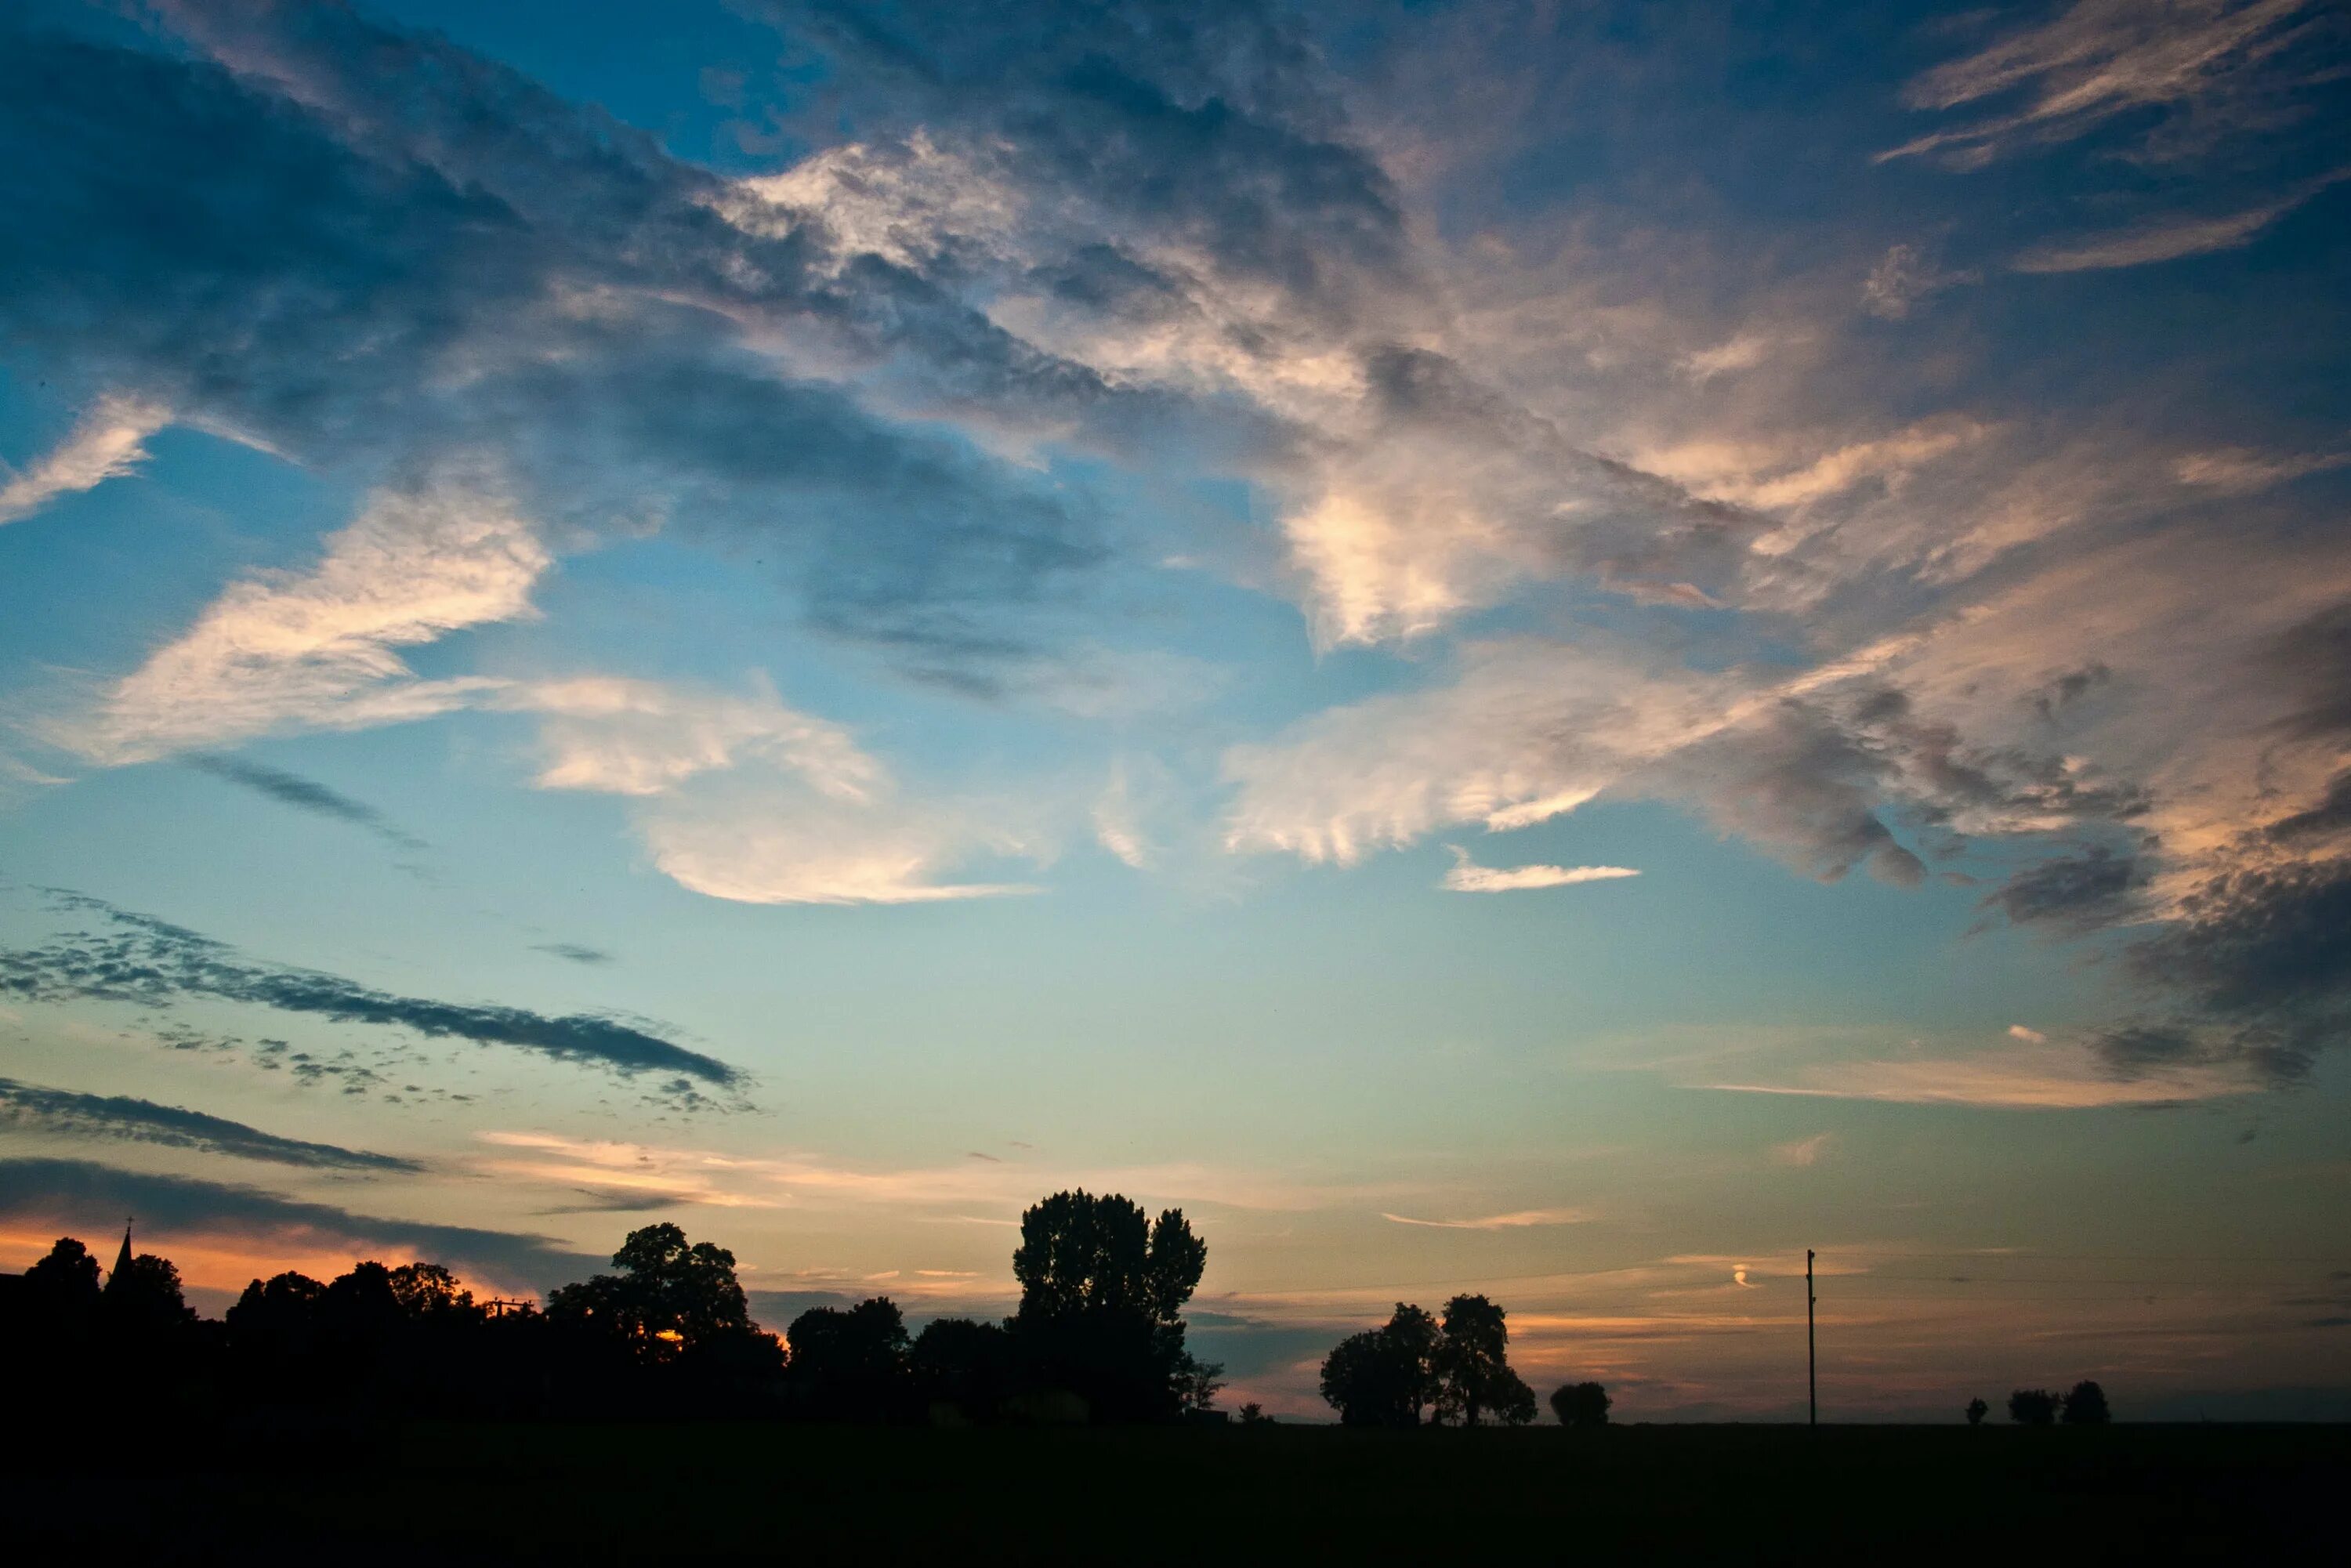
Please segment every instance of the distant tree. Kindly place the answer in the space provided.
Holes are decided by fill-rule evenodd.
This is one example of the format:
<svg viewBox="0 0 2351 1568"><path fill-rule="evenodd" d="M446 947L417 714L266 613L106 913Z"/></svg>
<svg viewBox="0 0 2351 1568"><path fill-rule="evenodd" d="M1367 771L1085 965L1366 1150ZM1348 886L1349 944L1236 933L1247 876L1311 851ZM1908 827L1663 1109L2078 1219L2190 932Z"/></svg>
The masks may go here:
<svg viewBox="0 0 2351 1568"><path fill-rule="evenodd" d="M1241 1405L1236 1413L1238 1424L1244 1426L1267 1425L1275 1424L1275 1418L1266 1414L1260 1402L1251 1401Z"/></svg>
<svg viewBox="0 0 2351 1568"><path fill-rule="evenodd" d="M25 1271L29 1287L51 1311L76 1314L85 1313L96 1308L100 1296L100 1264L79 1239L68 1237L57 1239L49 1251Z"/></svg>
<svg viewBox="0 0 2351 1568"><path fill-rule="evenodd" d="M1343 1425L1403 1427L1418 1426L1425 1407L1438 1396L1436 1359L1441 1337L1436 1319L1417 1306L1398 1302L1387 1325L1350 1336L1334 1348L1322 1366L1320 1386L1324 1400L1339 1411Z"/></svg>
<svg viewBox="0 0 2351 1568"><path fill-rule="evenodd" d="M790 1351L784 1375L805 1411L832 1418L882 1418L893 1414L903 1402L909 1343L900 1309L886 1297L871 1299L846 1309L824 1307L805 1311L788 1327L786 1337Z"/></svg>
<svg viewBox="0 0 2351 1568"><path fill-rule="evenodd" d="M1503 1367L1490 1391L1489 1413L1498 1421L1510 1426L1526 1426L1537 1419L1538 1405L1534 1392L1513 1369Z"/></svg>
<svg viewBox="0 0 2351 1568"><path fill-rule="evenodd" d="M195 1313L185 1304L179 1271L169 1260L152 1254L140 1254L109 1278L100 1300L105 1313L117 1326L134 1333L157 1333L177 1330L194 1321Z"/></svg>
<svg viewBox="0 0 2351 1568"><path fill-rule="evenodd" d="M1001 1325L958 1317L934 1319L914 1340L907 1356L914 1396L924 1406L952 1406L966 1420L987 1421L995 1418L1018 1388L1012 1341Z"/></svg>
<svg viewBox="0 0 2351 1568"><path fill-rule="evenodd" d="M402 1313L412 1320L437 1319L449 1314L470 1314L477 1312L472 1293L461 1288L452 1272L442 1265L415 1261L390 1270L387 1283Z"/></svg>
<svg viewBox="0 0 2351 1568"><path fill-rule="evenodd" d="M2095 1381L2084 1380L2076 1385L2064 1398L2062 1421L2069 1425L2103 1425L2111 1422L2110 1409L2101 1385Z"/></svg>
<svg viewBox="0 0 2351 1568"><path fill-rule="evenodd" d="M1040 1385L1063 1387L1085 1399L1096 1419L1166 1419L1212 1402L1218 1368L1196 1361L1186 1349L1183 1311L1204 1270L1206 1249L1179 1210L1166 1210L1148 1224L1141 1207L1120 1195L1092 1196L1081 1189L1048 1197L1024 1213L1013 1268L1023 1295L1008 1327L1026 1370Z"/></svg>
<svg viewBox="0 0 2351 1568"><path fill-rule="evenodd" d="M1552 1409L1562 1427L1586 1427L1605 1426L1612 1401L1604 1385L1595 1381L1560 1385L1551 1396L1549 1401Z"/></svg>
<svg viewBox="0 0 2351 1568"><path fill-rule="evenodd" d="M690 1243L677 1226L663 1222L631 1232L612 1258L619 1275L598 1275L551 1292L548 1305L549 1320L567 1327L600 1333L622 1344L640 1361L664 1363L716 1340L754 1333L744 1291L736 1277L734 1254L710 1243Z"/></svg>
<svg viewBox="0 0 2351 1568"><path fill-rule="evenodd" d="M1440 1419L1458 1418L1465 1425L1477 1426L1487 1413L1511 1424L1533 1419L1534 1401L1531 1392L1507 1364L1506 1311L1482 1295L1462 1294L1449 1300L1443 1310L1441 1335L1434 1363L1439 1378L1438 1411Z"/></svg>
<svg viewBox="0 0 2351 1568"><path fill-rule="evenodd" d="M2046 1426L2053 1424L2062 1402L2057 1395L2046 1390L2020 1389L2012 1392L2008 1401L2008 1409L2011 1421L2021 1425Z"/></svg>
<svg viewBox="0 0 2351 1568"><path fill-rule="evenodd" d="M1980 1426L1989 1412L1989 1406L1983 1399L1977 1397L1971 1399L1965 1409L1966 1419L1971 1427Z"/></svg>

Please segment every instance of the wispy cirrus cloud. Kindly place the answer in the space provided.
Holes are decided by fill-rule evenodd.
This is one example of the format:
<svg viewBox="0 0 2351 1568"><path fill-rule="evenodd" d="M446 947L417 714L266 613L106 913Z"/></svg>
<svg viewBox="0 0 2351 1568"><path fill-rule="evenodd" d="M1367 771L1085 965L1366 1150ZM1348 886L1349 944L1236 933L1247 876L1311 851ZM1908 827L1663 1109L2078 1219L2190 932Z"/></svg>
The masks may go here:
<svg viewBox="0 0 2351 1568"><path fill-rule="evenodd" d="M1586 1223L1593 1218L1592 1211L1570 1207L1514 1211L1476 1218L1458 1219L1436 1219L1410 1217L1383 1211L1381 1218L1399 1225L1440 1228L1494 1231Z"/></svg>
<svg viewBox="0 0 2351 1568"><path fill-rule="evenodd" d="M359 519L327 540L320 560L308 571L257 575L232 585L183 633L104 692L90 714L52 726L53 737L91 761L120 766L294 729L350 729L429 716L473 703L505 684L481 677L419 678L402 662L401 648L434 641L452 631L530 615L529 590L552 561L531 528L506 504L469 486L375 496Z"/></svg>
<svg viewBox="0 0 2351 1568"><path fill-rule="evenodd" d="M1567 867L1540 864L1506 868L1485 867L1474 863L1468 851L1458 846L1449 846L1457 862L1446 874L1439 885L1452 892L1492 893L1565 886L1637 876L1641 873L1632 868L1607 866Z"/></svg>
<svg viewBox="0 0 2351 1568"><path fill-rule="evenodd" d="M2235 1063L2153 1064L2133 1076L2122 1076L2090 1045L2077 1042L2062 1048L1997 1049L1961 1053L1793 1065L1771 1076L1705 1078L1690 1086L1735 1092L2024 1111L2049 1111L2162 1106L2253 1093L2266 1085L2259 1074Z"/></svg>
<svg viewBox="0 0 2351 1568"><path fill-rule="evenodd" d="M2231 106L2293 93L2312 68L2293 61L2301 22L2315 8L2312 0L2197 0L2172 5L2146 5L2132 0L2076 0L2045 22L2009 31L1973 53L1935 67L1908 82L1902 96L1914 110L1948 110L2019 92L2022 106L1923 136L1878 155L1879 161L1932 153L1959 167L1976 167L2021 146L2073 140L2131 111L2155 108L2176 111L2197 104L2225 125Z"/></svg>
<svg viewBox="0 0 2351 1568"><path fill-rule="evenodd" d="M424 1168L421 1162L392 1155L283 1137L225 1118L131 1096L90 1094L0 1079L0 1120L21 1130L78 1139L107 1139L139 1142L304 1168L360 1172L413 1174Z"/></svg>
<svg viewBox="0 0 2351 1568"><path fill-rule="evenodd" d="M2048 274L2081 272L2141 266L2234 249L2250 244L2277 220L2304 204L2324 190L2351 177L2349 166L2298 186L2277 200L2218 216L2161 218L2122 232L2049 242L2017 256L2010 265L2018 272Z"/></svg>
<svg viewBox="0 0 2351 1568"><path fill-rule="evenodd" d="M0 527L31 516L61 497L92 489L107 480L131 473L148 456L143 442L170 422L170 413L162 405L132 396L108 394L95 402L57 445L23 469L0 480Z"/></svg>

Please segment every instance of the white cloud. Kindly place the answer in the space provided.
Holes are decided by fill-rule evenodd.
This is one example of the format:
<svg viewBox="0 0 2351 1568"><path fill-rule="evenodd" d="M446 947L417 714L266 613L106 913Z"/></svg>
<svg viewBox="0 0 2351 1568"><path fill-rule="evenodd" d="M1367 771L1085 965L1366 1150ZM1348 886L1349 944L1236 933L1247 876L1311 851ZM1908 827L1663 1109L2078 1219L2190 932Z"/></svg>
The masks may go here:
<svg viewBox="0 0 2351 1568"><path fill-rule="evenodd" d="M1623 779L1630 770L1720 728L1736 689L1729 682L1687 673L1652 674L1637 663L1596 650L1528 640L1474 648L1462 678L1451 687L1374 698L1314 716L1271 743L1233 747L1225 758L1225 773L1239 790L1228 821L1227 846L1238 852L1280 851L1311 861L1352 864L1374 849L1405 845L1442 826L1472 821L1509 829L1571 810Z"/></svg>
<svg viewBox="0 0 2351 1568"><path fill-rule="evenodd" d="M379 493L352 525L328 538L322 560L307 571L265 571L231 586L183 632L106 693L92 714L57 727L57 738L89 759L110 765L137 762L289 729L355 728L427 716L465 705L509 684L476 676L423 681L413 674L397 651L463 628L528 617L530 589L551 561L531 528L497 497L468 487L444 486L417 493Z"/></svg>
<svg viewBox="0 0 2351 1568"><path fill-rule="evenodd" d="M1577 1224L1589 1221L1593 1217L1589 1210L1564 1207L1516 1211L1468 1219L1426 1219L1384 1212L1381 1217L1390 1222L1414 1227L1479 1230L1497 1230Z"/></svg>
<svg viewBox="0 0 2351 1568"><path fill-rule="evenodd" d="M147 455L143 442L170 422L170 411L159 404L135 397L110 394L98 400L52 450L0 485L0 526L28 517L61 496L90 490L109 479L131 472Z"/></svg>
<svg viewBox="0 0 2351 1568"><path fill-rule="evenodd" d="M639 824L657 868L686 888L713 897L751 904L912 904L1029 894L1041 890L1027 883L958 883L946 878L955 865L979 853L1037 857L1033 842L979 824L953 807L912 807L892 800L862 803L829 798L785 781L757 783L655 802L640 813Z"/></svg>
<svg viewBox="0 0 2351 1568"><path fill-rule="evenodd" d="M1808 1168L1816 1165L1833 1140L1833 1134L1822 1133L1802 1139L1773 1145L1770 1152L1774 1162L1800 1168Z"/></svg>
<svg viewBox="0 0 2351 1568"><path fill-rule="evenodd" d="M667 792L691 777L759 760L796 772L823 796L851 801L865 800L888 784L881 764L860 749L843 727L787 708L762 678L754 695L740 697L657 683L601 675L530 683L504 696L499 702L542 715L541 741L549 758L536 781L540 788L647 796Z"/></svg>
<svg viewBox="0 0 2351 1568"><path fill-rule="evenodd" d="M1883 319L1902 319L1918 301L1944 289L1977 281L1980 275L1973 270L1944 271L1922 246L1907 243L1891 246L1865 279L1863 294L1864 309Z"/></svg>
<svg viewBox="0 0 2351 1568"><path fill-rule="evenodd" d="M1489 868L1474 864L1467 850L1448 845L1457 862L1439 884L1446 890L1470 893L1492 893L1574 885L1592 882L1639 876L1637 869L1607 866L1564 867L1546 864L1533 864L1512 868Z"/></svg>
<svg viewBox="0 0 2351 1568"><path fill-rule="evenodd" d="M1763 363L1777 340L1770 334L1743 330L1713 348L1685 354L1678 362L1680 370L1690 379L1702 383L1717 376L1752 369Z"/></svg>
<svg viewBox="0 0 2351 1568"><path fill-rule="evenodd" d="M2005 1031L2010 1038L2032 1045L2046 1044L2048 1039L2047 1034L2021 1024L2011 1024Z"/></svg>

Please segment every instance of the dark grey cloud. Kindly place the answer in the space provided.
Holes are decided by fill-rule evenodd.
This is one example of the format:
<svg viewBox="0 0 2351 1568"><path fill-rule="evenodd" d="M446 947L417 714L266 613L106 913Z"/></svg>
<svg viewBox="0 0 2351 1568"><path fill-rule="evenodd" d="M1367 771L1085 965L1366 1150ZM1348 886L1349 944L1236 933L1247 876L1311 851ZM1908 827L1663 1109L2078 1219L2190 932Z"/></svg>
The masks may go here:
<svg viewBox="0 0 2351 1568"><path fill-rule="evenodd" d="M2302 849L2334 840L2351 831L2351 769L2334 776L2323 798L2314 805L2270 824L2263 835L2273 843Z"/></svg>
<svg viewBox="0 0 2351 1568"><path fill-rule="evenodd" d="M1396 195L1378 163L1352 141L1298 20L1275 5L1141 0L1074 8L1031 0L987 9L923 4L882 10L828 0L775 0L749 7L832 66L824 109L852 116L862 136L944 125L976 145L997 147L1020 182L1084 201L1107 216L1107 228L1181 245L1231 277L1280 288L1294 310L1330 321L1358 308L1364 287L1390 285L1405 271L1405 229Z"/></svg>
<svg viewBox="0 0 2351 1568"><path fill-rule="evenodd" d="M2268 652L2267 667L2296 698L2296 706L2279 727L2290 737L2299 739L2324 739L2351 735L2351 602L2333 607L2286 630Z"/></svg>
<svg viewBox="0 0 2351 1568"><path fill-rule="evenodd" d="M2190 1015L2228 1031L2231 1050L2277 1080L2304 1076L2314 1055L2351 1037L2351 857L2236 872L2215 877L2182 901L2182 918L2133 948L2131 968L2145 984L2179 998Z"/></svg>
<svg viewBox="0 0 2351 1568"><path fill-rule="evenodd" d="M189 766L298 810L360 827L396 847L410 851L423 851L430 846L392 822L376 809L310 779L262 764L217 754L204 753L183 758Z"/></svg>
<svg viewBox="0 0 2351 1568"><path fill-rule="evenodd" d="M608 951L582 944L565 942L535 945L534 950L584 966L600 967L615 963L615 956Z"/></svg>
<svg viewBox="0 0 2351 1568"><path fill-rule="evenodd" d="M189 1177L128 1171L87 1161L36 1158L0 1159L0 1216L16 1222L104 1235L127 1213L136 1216L141 1246L168 1256L177 1236L241 1239L289 1250L317 1251L348 1248L354 1257L407 1255L459 1268L482 1270L543 1287L580 1276L601 1260L570 1251L552 1237L368 1217L331 1205L303 1201L256 1187Z"/></svg>
<svg viewBox="0 0 2351 1568"><path fill-rule="evenodd" d="M1898 842L1876 809L1880 787L1890 769L1887 761L1812 706L1792 701L1780 704L1761 720L1697 747L1673 763L1681 790L1695 796L1715 822L1750 840L1823 882L1835 882L1864 862L1878 878L1905 887L1917 884L1926 873L1917 856Z"/></svg>
<svg viewBox="0 0 2351 1568"><path fill-rule="evenodd" d="M347 1171L413 1173L425 1168L418 1162L391 1155L278 1136L228 1119L129 1096L105 1096L40 1087L0 1077L0 1122L26 1129L84 1138L106 1138L149 1143L299 1167Z"/></svg>
<svg viewBox="0 0 2351 1568"><path fill-rule="evenodd" d="M937 430L921 431L868 414L849 385L797 379L740 346L747 327L796 336L825 358L910 377L934 403L984 402L994 418L1144 429L1170 408L1019 342L934 282L873 257L819 269L820 225L769 237L740 230L716 211L723 181L664 155L653 140L434 37L404 34L324 5L161 7L169 24L235 65L11 28L0 51L0 157L12 218L0 236L0 345L78 386L136 390L309 461L373 481L495 451L536 513L597 528L685 517L696 534L768 565L826 632L913 649L915 662L1020 646L1006 613L1103 559L1096 524L1071 497Z"/></svg>
<svg viewBox="0 0 2351 1568"><path fill-rule="evenodd" d="M2147 869L2135 854L2118 854L2100 844L2075 855L2052 859L2019 871L1981 903L1984 909L1996 909L2014 925L2049 924L2078 931L2095 930L2127 918L2137 906L2137 894L2148 878Z"/></svg>
<svg viewBox="0 0 2351 1568"><path fill-rule="evenodd" d="M76 894L58 896L68 908L99 915L115 929L103 934L76 933L31 949L0 950L0 992L38 1001L93 998L162 1007L186 998L213 998L350 1023L394 1026L431 1037L515 1047L568 1062L603 1068L632 1077L649 1071L676 1074L678 1081L735 1090L746 1082L741 1071L611 1016L585 1013L554 1016L512 1006L453 1003L387 993L331 975L248 959L226 945L171 924Z"/></svg>
<svg viewBox="0 0 2351 1568"><path fill-rule="evenodd" d="M643 1213L701 1202L697 1194L642 1189L605 1189L582 1187L574 1189L582 1200L536 1210L539 1215L557 1216L585 1214L624 1214Z"/></svg>

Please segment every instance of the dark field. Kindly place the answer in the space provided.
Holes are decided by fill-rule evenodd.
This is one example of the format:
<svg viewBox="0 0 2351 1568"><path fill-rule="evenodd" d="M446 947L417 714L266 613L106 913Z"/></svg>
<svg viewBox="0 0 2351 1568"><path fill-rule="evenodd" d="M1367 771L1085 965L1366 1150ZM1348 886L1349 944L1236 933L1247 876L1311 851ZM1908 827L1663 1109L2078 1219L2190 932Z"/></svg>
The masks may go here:
<svg viewBox="0 0 2351 1568"><path fill-rule="evenodd" d="M1844 1561L1868 1557L1978 1562L2335 1559L2351 1469L2351 1428L2317 1427L1631 1427L1588 1434L1558 1429L1370 1432L1330 1428L928 1430L705 1426L489 1426L230 1430L144 1459L90 1466L83 1445L57 1445L0 1482L12 1555L24 1563L152 1552L168 1559L320 1557L331 1562L621 1561L664 1557L1073 1562L1596 1560Z"/></svg>

